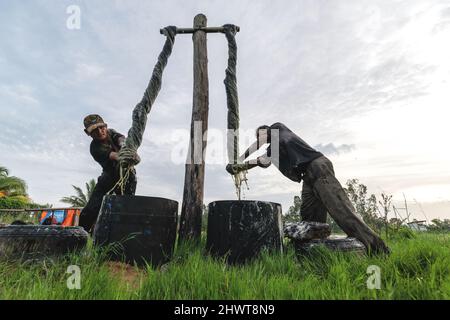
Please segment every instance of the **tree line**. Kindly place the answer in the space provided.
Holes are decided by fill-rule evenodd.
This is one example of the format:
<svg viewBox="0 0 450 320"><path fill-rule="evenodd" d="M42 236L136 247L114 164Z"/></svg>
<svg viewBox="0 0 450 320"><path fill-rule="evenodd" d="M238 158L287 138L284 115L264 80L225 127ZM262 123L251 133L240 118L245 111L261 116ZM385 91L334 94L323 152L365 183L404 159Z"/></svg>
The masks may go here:
<svg viewBox="0 0 450 320"><path fill-rule="evenodd" d="M386 237L401 232L405 232L405 224L416 220L410 220L410 213L405 197L404 208L398 208L392 204L392 195L382 192L378 199L375 194L369 194L367 186L359 182L359 179L351 179L347 181L344 189L355 208L357 213L363 221L380 234L384 232ZM0 209L20 209L50 207L53 205L47 204L38 204L33 202L27 193L27 184L23 179L9 175L9 170L5 167L0 166ZM88 201L96 185L96 181L92 179L85 184L85 190L72 184L75 194L63 197L59 200L73 207L84 207ZM302 201L301 196L297 195L293 198L293 203L283 217L285 222L297 222L301 221L301 207ZM434 219L426 226L429 231L450 231L450 219ZM327 222L331 227L334 234L343 232L328 214ZM207 207L204 205L203 219L206 226L207 214Z"/></svg>
<svg viewBox="0 0 450 320"><path fill-rule="evenodd" d="M392 202L392 195L382 192L379 198L374 194L369 194L367 186L359 182L359 179L351 179L347 181L344 189L356 210L357 215L368 225L379 234L384 233L386 237L400 233L407 236L411 228L406 228L407 224L417 222L416 219L410 219L411 214L405 197L404 207L400 208L396 207ZM301 221L301 208L302 200L300 195L295 195L292 203L284 217L284 221L289 222L297 222ZM428 231L450 231L450 219L433 219L426 227ZM342 231L332 218L328 214L327 222L331 227L333 233L342 233Z"/></svg>

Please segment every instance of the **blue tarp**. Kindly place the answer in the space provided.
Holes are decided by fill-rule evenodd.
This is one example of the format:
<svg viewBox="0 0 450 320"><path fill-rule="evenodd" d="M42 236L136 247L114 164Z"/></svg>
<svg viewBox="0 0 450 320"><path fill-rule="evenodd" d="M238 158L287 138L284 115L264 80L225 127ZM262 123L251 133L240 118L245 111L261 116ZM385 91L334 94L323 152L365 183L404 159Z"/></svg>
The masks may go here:
<svg viewBox="0 0 450 320"><path fill-rule="evenodd" d="M48 218L53 216L56 220L58 224L62 224L65 218L65 211L63 210L49 210L46 215L40 222L40 224L44 224L42 223Z"/></svg>

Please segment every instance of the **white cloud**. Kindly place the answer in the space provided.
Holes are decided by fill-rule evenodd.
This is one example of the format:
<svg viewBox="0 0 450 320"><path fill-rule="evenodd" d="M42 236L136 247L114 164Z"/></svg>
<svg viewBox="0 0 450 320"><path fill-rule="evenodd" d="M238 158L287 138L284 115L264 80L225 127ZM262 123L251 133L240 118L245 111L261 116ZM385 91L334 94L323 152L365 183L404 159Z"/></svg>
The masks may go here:
<svg viewBox="0 0 450 320"><path fill-rule="evenodd" d="M9 107L7 104L10 103L15 105L28 106L35 106L39 104L39 100L35 97L35 89L28 85L23 84L19 84L13 85L4 84L0 86L0 105L3 105L5 109Z"/></svg>
<svg viewBox="0 0 450 320"><path fill-rule="evenodd" d="M356 145L352 144L348 144L334 145L333 143L329 143L324 145L322 144L316 145L314 148L323 153L326 155L331 155L336 154L338 155L342 153L348 153L354 150Z"/></svg>
<svg viewBox="0 0 450 320"><path fill-rule="evenodd" d="M79 63L76 65L76 69L75 72L79 81L84 81L82 80L96 78L103 74L104 70L101 66L96 64Z"/></svg>

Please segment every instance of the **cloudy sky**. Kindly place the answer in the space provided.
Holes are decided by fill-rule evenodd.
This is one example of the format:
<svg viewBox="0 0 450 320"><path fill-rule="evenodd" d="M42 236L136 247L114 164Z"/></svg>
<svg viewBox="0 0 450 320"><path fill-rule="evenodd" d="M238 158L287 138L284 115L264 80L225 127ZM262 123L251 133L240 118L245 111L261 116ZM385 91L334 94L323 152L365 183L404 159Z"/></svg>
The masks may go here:
<svg viewBox="0 0 450 320"><path fill-rule="evenodd" d="M333 161L338 179L343 183L349 178L358 178L373 193L388 192L399 202L405 195L416 219L450 218L450 149L444 139L450 137L449 115L450 87L450 2L437 0L377 1L298 0L294 1L109 1L35 1L0 1L0 165L9 167L11 174L26 179L33 201L58 205L61 197L72 194L72 184L80 186L100 174L101 169L88 154L90 139L83 131L82 118L91 113L100 113L111 127L126 134L130 126L132 109L141 98L165 39L159 33L160 28L169 25L191 28L193 17L198 13L205 13L209 27L232 23L242 27L238 36L238 80L242 130L250 132L259 125L283 122L311 145L322 151ZM173 198L181 203L184 179L184 164L179 160L180 138L189 131L192 106L192 37L178 34L173 53L164 74L162 90L150 114L143 144L139 151L142 161L138 168L138 194ZM209 34L208 39L210 102L209 121L211 146L220 145L226 126L226 99L223 81L228 47L222 34ZM285 211L302 188L299 184L289 181L274 167L265 170L257 169L249 173L249 190L245 190L245 198L281 202ZM226 159L220 162L212 147L206 159L215 159L206 167L205 202L235 198L232 180L224 171ZM67 8L72 5L80 7L80 29L67 28Z"/></svg>

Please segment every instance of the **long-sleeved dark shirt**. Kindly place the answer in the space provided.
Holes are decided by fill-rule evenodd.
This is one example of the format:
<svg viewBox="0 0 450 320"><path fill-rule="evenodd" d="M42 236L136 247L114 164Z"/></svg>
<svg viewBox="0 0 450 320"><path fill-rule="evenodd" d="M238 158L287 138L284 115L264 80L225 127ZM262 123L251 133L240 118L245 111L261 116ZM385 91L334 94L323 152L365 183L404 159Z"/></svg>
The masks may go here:
<svg viewBox="0 0 450 320"><path fill-rule="evenodd" d="M267 150L267 156L271 158L272 163L277 166L281 173L291 180L299 182L301 181L301 173L304 173L308 164L315 159L316 159L324 155L310 146L303 140L282 123L277 122L270 126L271 138L270 144ZM276 157L276 147L273 143L277 143L277 135L279 144L278 143L279 158Z"/></svg>
<svg viewBox="0 0 450 320"><path fill-rule="evenodd" d="M124 137L124 136L113 129L108 129L108 138L105 144L100 142L93 139L90 145L90 152L95 161L99 163L102 167L104 172L110 174L114 175L115 170L118 162L110 159L109 157L111 152L116 152L120 151L119 138Z"/></svg>

